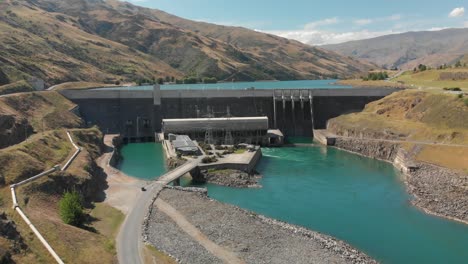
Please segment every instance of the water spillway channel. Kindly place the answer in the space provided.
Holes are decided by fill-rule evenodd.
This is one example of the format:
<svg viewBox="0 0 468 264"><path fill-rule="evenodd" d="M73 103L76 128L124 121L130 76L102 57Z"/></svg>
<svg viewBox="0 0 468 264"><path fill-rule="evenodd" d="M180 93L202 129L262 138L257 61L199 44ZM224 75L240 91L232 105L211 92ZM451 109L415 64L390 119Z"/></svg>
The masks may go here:
<svg viewBox="0 0 468 264"><path fill-rule="evenodd" d="M406 192L402 176L389 164L331 148L319 147L285 147L283 148L263 148L263 157L257 169L264 177L260 183L264 187L260 189L239 189L206 184L210 197L228 203L271 217L327 234L345 241L383 263L468 263L468 225L425 214L410 204L411 196ZM162 160L162 150L159 144L127 144L122 151L124 158L121 168L124 172L135 177L147 179L162 174L165 170ZM150 159L156 159L151 162L141 162Z"/></svg>

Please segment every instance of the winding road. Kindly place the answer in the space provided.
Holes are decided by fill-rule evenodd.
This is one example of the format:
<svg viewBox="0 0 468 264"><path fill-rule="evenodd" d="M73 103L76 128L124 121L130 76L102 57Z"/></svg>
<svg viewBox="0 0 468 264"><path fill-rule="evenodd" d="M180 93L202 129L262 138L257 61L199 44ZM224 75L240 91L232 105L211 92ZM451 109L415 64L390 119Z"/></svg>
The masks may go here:
<svg viewBox="0 0 468 264"><path fill-rule="evenodd" d="M124 264L143 264L143 250L142 229L146 215L149 209L153 204L154 200L164 187L166 185L195 168L200 163L200 159L196 159L187 162L183 165L162 175L157 181L151 183L146 187L146 191L141 193L138 197L134 206L130 211L121 227L120 231L117 237L117 252L119 263Z"/></svg>

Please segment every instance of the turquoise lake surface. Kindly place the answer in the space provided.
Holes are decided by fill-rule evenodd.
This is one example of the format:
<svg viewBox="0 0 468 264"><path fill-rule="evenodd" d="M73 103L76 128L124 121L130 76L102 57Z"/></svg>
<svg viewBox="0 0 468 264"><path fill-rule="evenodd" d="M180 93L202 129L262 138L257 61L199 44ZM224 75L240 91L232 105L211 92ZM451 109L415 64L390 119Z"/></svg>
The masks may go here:
<svg viewBox="0 0 468 264"><path fill-rule="evenodd" d="M411 197L406 191L401 176L390 164L331 148L318 147L307 147L263 148L264 156L256 169L264 176L260 183L264 187L260 189L239 189L206 184L210 197L231 204L268 216L330 235L345 241L383 263L468 263L468 225L425 214L409 204ZM135 177L146 179L153 179L165 171L161 145L152 143L131 144L124 147L122 151L124 159L121 169L126 173ZM307 142L304 138L294 142Z"/></svg>
<svg viewBox="0 0 468 264"><path fill-rule="evenodd" d="M307 89L305 88L314 89L318 89L322 88L326 89L335 88L352 88L352 86L336 85L337 80L301 80L299 81L276 81L254 82L231 82L212 84L180 84L162 85L160 89L165 90L207 90L211 89L220 90L243 90L251 88L260 89ZM123 90L152 90L154 86L131 86L127 87L95 88L98 89Z"/></svg>

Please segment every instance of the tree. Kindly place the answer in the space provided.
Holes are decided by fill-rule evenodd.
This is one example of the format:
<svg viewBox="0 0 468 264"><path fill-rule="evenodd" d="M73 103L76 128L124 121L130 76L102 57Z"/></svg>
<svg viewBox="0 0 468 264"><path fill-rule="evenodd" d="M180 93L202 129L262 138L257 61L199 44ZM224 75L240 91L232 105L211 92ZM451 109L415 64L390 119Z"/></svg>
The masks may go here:
<svg viewBox="0 0 468 264"><path fill-rule="evenodd" d="M195 77L187 77L189 78L185 78L183 81L184 84L194 84L198 83L198 79Z"/></svg>
<svg viewBox="0 0 468 264"><path fill-rule="evenodd" d="M157 81L157 83L161 85L164 84L164 79L162 78L158 78Z"/></svg>
<svg viewBox="0 0 468 264"><path fill-rule="evenodd" d="M70 225L76 226L80 226L83 222L84 218L83 217L83 211L82 200L79 194L75 191L71 192L66 192L63 197L59 202L59 210L60 216L63 222Z"/></svg>
<svg viewBox="0 0 468 264"><path fill-rule="evenodd" d="M217 78L215 77L204 77L202 80L203 83L208 84L213 83L217 83Z"/></svg>
<svg viewBox="0 0 468 264"><path fill-rule="evenodd" d="M459 60L455 63L455 67L457 68L460 68L462 65L460 60Z"/></svg>
<svg viewBox="0 0 468 264"><path fill-rule="evenodd" d="M427 70L427 66L422 64L419 64L418 67L419 71L426 71Z"/></svg>

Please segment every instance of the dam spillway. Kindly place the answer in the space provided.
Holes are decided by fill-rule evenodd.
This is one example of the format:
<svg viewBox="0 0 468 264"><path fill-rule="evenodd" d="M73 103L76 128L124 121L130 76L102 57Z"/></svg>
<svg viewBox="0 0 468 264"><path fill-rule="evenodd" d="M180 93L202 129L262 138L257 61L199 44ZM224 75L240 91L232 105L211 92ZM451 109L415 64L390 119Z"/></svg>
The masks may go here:
<svg viewBox="0 0 468 264"><path fill-rule="evenodd" d="M313 129L324 129L328 120L343 114L361 111L367 103L380 99L398 90L393 88L379 89L358 88L346 89L273 89L221 90L161 90L157 84L152 90L124 89L111 89L65 90L59 92L78 105L80 116L90 125L97 125L106 133L119 133L129 138L154 137L154 133L161 130L162 119L192 118L268 116L270 128L279 129L287 136L311 136Z"/></svg>

